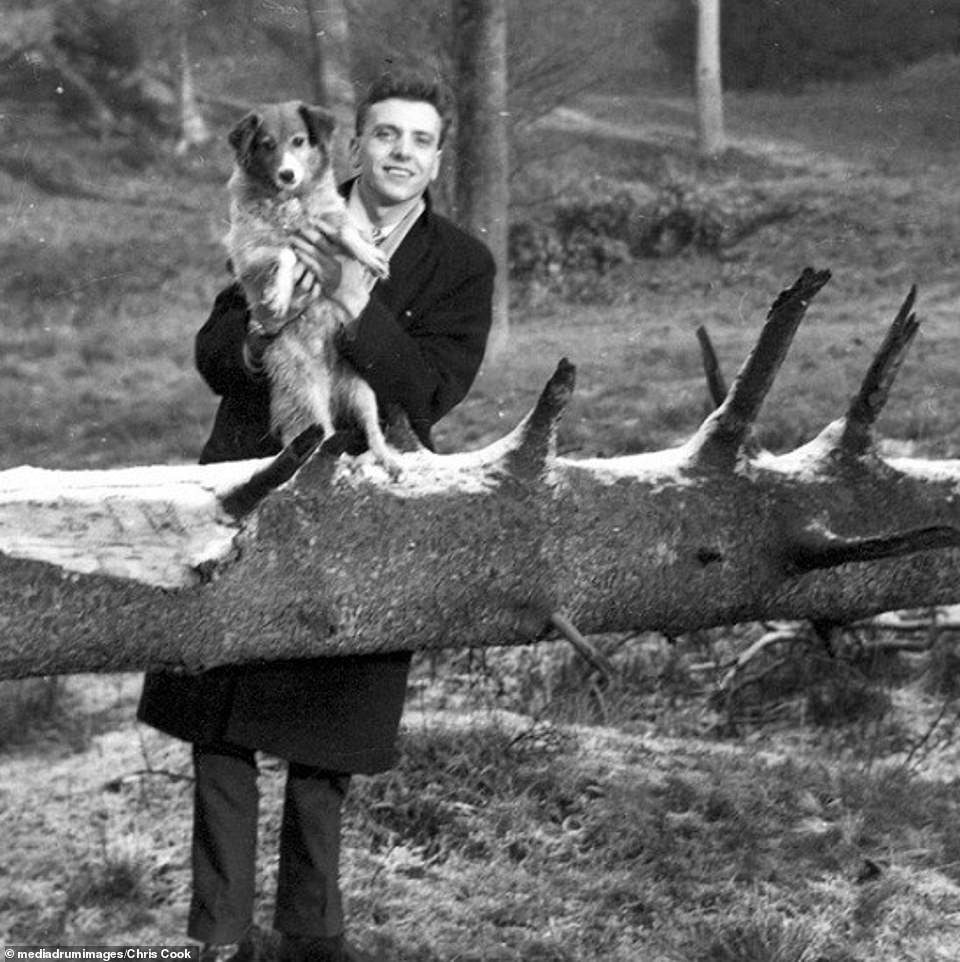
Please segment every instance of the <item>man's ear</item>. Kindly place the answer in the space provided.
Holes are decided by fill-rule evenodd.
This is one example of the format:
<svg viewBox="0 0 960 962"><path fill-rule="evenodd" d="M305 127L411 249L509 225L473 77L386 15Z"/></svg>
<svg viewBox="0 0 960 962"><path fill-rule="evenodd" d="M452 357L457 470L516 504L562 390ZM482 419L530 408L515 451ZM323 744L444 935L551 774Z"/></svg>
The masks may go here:
<svg viewBox="0 0 960 962"><path fill-rule="evenodd" d="M437 178L439 174L442 156L442 151L438 150L434 158L429 180L432 184Z"/></svg>
<svg viewBox="0 0 960 962"><path fill-rule="evenodd" d="M299 112L307 129L311 145L329 143L336 125L336 121L334 115L324 107L300 103Z"/></svg>
<svg viewBox="0 0 960 962"><path fill-rule="evenodd" d="M242 163L248 155L254 138L262 123L262 118L257 112L251 112L244 117L233 129L228 136L229 142L233 149L238 160Z"/></svg>
<svg viewBox="0 0 960 962"><path fill-rule="evenodd" d="M354 170L358 170L361 166L360 149L360 138L355 135L350 140L348 147L349 160Z"/></svg>

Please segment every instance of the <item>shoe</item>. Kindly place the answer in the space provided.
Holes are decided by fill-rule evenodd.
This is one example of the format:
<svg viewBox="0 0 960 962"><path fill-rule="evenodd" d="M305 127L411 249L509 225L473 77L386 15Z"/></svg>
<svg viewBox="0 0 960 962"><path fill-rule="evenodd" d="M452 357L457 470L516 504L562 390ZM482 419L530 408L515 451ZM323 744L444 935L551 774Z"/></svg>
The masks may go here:
<svg viewBox="0 0 960 962"><path fill-rule="evenodd" d="M360 950L347 941L343 935L329 937L289 936L283 935L279 951L279 962L386 962L385 956L379 953L371 954Z"/></svg>
<svg viewBox="0 0 960 962"><path fill-rule="evenodd" d="M263 955L259 948L262 938L262 934L255 926L251 926L238 943L204 944L201 948L199 955L199 962L257 962Z"/></svg>

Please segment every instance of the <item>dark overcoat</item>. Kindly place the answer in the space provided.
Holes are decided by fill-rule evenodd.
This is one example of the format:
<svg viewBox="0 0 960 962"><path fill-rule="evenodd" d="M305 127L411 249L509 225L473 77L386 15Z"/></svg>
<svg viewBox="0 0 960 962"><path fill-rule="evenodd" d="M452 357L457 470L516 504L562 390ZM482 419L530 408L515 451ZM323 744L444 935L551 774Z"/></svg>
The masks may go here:
<svg viewBox="0 0 960 962"><path fill-rule="evenodd" d="M411 653L308 659L218 668L194 675L159 670L146 675L137 718L173 736L195 743L228 742L338 772L369 773L383 770L394 762L396 736L406 691ZM423 442L431 447L430 428L465 396L480 367L490 326L494 263L486 247L431 209L428 205L391 257L389 279L376 283L369 303L341 348L375 390L382 410L399 404ZM281 448L269 430L269 389L266 381L251 374L242 357L248 310L241 287L235 284L222 291L196 341L196 365L209 386L221 397L213 428L200 459L206 462L273 456Z"/></svg>

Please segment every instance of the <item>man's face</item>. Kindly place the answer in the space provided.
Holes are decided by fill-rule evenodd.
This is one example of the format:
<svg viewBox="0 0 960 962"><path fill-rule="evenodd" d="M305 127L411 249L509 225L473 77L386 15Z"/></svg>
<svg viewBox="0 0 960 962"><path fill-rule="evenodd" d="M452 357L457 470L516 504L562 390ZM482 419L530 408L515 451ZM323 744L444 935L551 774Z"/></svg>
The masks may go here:
<svg viewBox="0 0 960 962"><path fill-rule="evenodd" d="M422 194L436 178L439 170L441 119L435 107L427 102L391 98L374 104L369 108L362 131L351 143L352 155L362 183L375 203L385 206L401 204Z"/></svg>

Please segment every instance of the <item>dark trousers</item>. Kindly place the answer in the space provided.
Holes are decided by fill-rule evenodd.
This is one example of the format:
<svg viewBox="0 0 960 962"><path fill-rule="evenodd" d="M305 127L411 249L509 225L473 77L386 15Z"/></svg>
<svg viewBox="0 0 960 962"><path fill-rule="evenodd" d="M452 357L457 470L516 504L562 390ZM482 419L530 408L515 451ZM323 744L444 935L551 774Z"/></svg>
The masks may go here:
<svg viewBox="0 0 960 962"><path fill-rule="evenodd" d="M195 795L192 853L193 893L188 920L188 936L204 943L230 943L239 941L252 921L255 894L258 809L257 767L254 752L237 746L222 744L214 746L194 746ZM279 843L279 858L274 926L282 934L302 936L335 936L342 933L344 925L339 879L339 864L342 803L348 788L350 776L289 762Z"/></svg>

